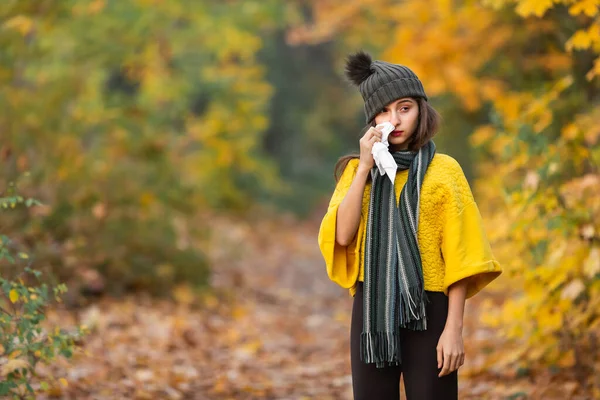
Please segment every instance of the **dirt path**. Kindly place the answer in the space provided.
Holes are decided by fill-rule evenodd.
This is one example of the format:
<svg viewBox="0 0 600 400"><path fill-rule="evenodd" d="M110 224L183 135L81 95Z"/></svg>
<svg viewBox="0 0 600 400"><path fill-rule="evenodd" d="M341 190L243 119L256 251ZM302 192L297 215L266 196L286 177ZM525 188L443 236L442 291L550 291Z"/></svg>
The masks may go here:
<svg viewBox="0 0 600 400"><path fill-rule="evenodd" d="M253 225L239 225L234 234L226 233L231 245L211 253L218 265L220 256L226 258L232 248L246 248L244 255L238 262L220 263L229 267L220 269L215 282L217 286L231 287L238 283L238 293L253 310L245 317L259 325L260 331L265 332L263 353L256 354L256 361L264 366L264 374L272 383L272 391L263 398L290 399L352 399L349 354L349 331L352 300L347 291L340 288L328 279L316 241L319 220L301 223L291 220L276 223ZM547 376L517 379L516 372L485 366L489 361L486 354L502 345L498 333L479 323L482 302L494 295L485 291L467 302L464 335L467 363L460 369L459 390L461 399L584 399L573 394L577 384L557 377ZM275 360L286 359L281 363L270 363L272 352L279 353Z"/></svg>
<svg viewBox="0 0 600 400"><path fill-rule="evenodd" d="M207 246L213 266L215 294L199 298L184 287L174 290L175 301L159 301L138 296L119 301L105 299L74 314L63 312L51 313L50 319L64 326L78 322L89 326L92 332L84 341L83 352L77 354L71 363L62 362L50 369L39 370L41 374L67 378L69 388L53 387L54 398L75 399L209 399L348 400L352 398L349 353L349 330L352 301L347 292L328 280L316 242L318 221L300 223L291 219L257 224L211 219L213 234ZM478 296L468 302L464 332L467 360L459 375L460 399L574 399L572 383L562 381L517 379L510 371L489 371L485 374L476 373L486 359L482 349L500 345L496 334L478 323L479 304L486 296Z"/></svg>

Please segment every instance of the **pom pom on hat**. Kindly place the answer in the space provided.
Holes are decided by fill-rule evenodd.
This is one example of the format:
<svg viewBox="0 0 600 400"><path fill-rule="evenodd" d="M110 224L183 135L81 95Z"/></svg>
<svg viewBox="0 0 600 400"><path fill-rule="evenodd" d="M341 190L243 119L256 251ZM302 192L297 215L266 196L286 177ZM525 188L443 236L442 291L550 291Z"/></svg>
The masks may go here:
<svg viewBox="0 0 600 400"><path fill-rule="evenodd" d="M345 71L347 78L354 84L358 86L364 81L373 73L376 71L371 67L372 61L371 56L367 53L361 50L354 54L348 56L346 60L346 64Z"/></svg>
<svg viewBox="0 0 600 400"><path fill-rule="evenodd" d="M428 100L422 84L416 74L406 66L378 60L373 61L369 54L361 50L348 56L346 60L345 74L350 81L357 86L364 100L364 109L367 123L371 122L382 108L395 100L405 97L419 97Z"/></svg>

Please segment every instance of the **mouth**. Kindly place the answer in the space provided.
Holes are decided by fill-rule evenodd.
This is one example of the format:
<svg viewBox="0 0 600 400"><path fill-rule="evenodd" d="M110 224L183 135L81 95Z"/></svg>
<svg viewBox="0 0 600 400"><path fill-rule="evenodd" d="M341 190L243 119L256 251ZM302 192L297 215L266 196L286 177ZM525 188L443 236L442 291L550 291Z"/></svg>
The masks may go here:
<svg viewBox="0 0 600 400"><path fill-rule="evenodd" d="M400 136L405 132L401 130L397 130L390 133L391 136L396 137Z"/></svg>

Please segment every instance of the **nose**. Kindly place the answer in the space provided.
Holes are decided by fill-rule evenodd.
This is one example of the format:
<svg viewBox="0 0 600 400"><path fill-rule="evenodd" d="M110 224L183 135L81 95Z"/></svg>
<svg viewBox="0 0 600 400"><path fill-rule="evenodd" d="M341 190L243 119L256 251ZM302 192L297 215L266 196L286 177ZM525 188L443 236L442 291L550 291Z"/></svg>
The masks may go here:
<svg viewBox="0 0 600 400"><path fill-rule="evenodd" d="M394 110L395 111L392 111L390 122L391 123L396 127L398 127L401 123L401 121L400 116L398 112Z"/></svg>

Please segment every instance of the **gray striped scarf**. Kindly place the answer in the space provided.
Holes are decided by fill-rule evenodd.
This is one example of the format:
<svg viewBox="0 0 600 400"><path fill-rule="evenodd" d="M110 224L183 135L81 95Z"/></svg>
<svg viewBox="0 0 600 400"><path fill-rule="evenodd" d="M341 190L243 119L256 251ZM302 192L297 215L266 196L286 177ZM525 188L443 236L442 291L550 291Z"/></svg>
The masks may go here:
<svg viewBox="0 0 600 400"><path fill-rule="evenodd" d="M417 152L401 151L392 154L398 165L398 170L409 170L408 179L401 192L399 201L397 205L394 187L387 175L380 175L376 167L371 170L372 182L367 224L364 270L364 314L363 331L361 335L361 357L363 362L376 364L377 368L384 367L386 361L392 365L401 364L399 333L400 327L415 330L427 330L427 322L425 305L427 301L424 285L422 267L417 235L418 229L420 196L421 186L428 167L436 151L435 144L431 140Z"/></svg>

